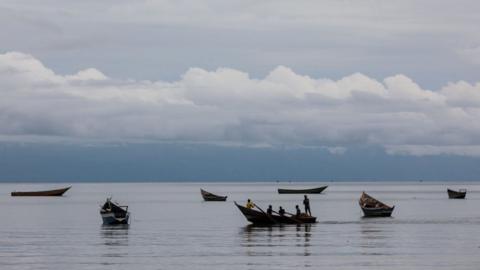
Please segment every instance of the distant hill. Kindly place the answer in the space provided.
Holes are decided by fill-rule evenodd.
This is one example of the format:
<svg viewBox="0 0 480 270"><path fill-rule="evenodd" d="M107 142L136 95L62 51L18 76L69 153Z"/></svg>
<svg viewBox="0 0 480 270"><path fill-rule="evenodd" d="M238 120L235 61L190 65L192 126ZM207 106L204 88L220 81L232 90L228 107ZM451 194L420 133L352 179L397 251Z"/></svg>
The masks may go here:
<svg viewBox="0 0 480 270"><path fill-rule="evenodd" d="M333 154L323 149L282 149L260 148L226 147L202 145L156 144L129 144L118 146L93 146L30 144L0 144L0 182L14 182L23 181L27 182L112 181L282 181L374 181L403 180L424 181L437 180L461 181L480 180L480 158L455 156L428 156L420 157L414 156L388 155L380 148L360 148L350 149L342 154Z"/></svg>

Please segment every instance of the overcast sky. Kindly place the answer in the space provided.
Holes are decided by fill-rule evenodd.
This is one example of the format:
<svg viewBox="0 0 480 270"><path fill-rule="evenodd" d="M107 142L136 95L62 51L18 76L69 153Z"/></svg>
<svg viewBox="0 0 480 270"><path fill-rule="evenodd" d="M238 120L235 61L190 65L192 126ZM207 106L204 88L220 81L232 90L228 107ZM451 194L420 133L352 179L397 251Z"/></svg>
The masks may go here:
<svg viewBox="0 0 480 270"><path fill-rule="evenodd" d="M424 156L449 155L476 158L480 156L480 20L480 4L475 1L233 1L11 1L0 1L0 141L4 143L42 143L90 145L137 143L162 143L201 144L230 147L300 149L321 149L333 155L347 155L350 148L369 146L382 149L387 155Z"/></svg>
<svg viewBox="0 0 480 270"><path fill-rule="evenodd" d="M79 70L91 67L97 68L110 77L121 79L176 80L192 66L212 70L222 67L238 69L248 73L255 78L262 78L279 65L287 66L300 74L318 78L337 79L358 72L377 79L403 73L424 87L436 89L452 81L465 80L472 83L477 81L480 70L480 34L478 30L480 5L477 1L406 0L402 1L364 0L356 1L343 0L321 1L221 1L215 0L199 1L88 1L32 1L6 0L0 2L0 48L3 52L18 51L32 55L60 74L74 73Z"/></svg>

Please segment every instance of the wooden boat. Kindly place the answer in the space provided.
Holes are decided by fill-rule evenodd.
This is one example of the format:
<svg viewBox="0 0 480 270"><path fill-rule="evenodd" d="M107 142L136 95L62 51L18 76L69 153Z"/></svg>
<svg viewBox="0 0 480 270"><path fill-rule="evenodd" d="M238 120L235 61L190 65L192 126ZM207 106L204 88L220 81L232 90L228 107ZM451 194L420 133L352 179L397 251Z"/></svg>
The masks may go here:
<svg viewBox="0 0 480 270"><path fill-rule="evenodd" d="M390 217L393 211L395 206L389 206L368 195L367 193L363 192L361 198L360 196L359 204L363 212L365 217Z"/></svg>
<svg viewBox="0 0 480 270"><path fill-rule="evenodd" d="M465 199L466 193L467 192L466 189L461 189L458 191L453 190L449 189L447 189L448 195L450 199Z"/></svg>
<svg viewBox="0 0 480 270"><path fill-rule="evenodd" d="M320 193L328 187L329 186L322 186L322 187L307 189L283 189L279 188L278 191L279 194L318 194Z"/></svg>
<svg viewBox="0 0 480 270"><path fill-rule="evenodd" d="M228 196L222 196L216 195L212 193L206 191L202 189L200 189L201 193L202 196L205 201L226 201L227 197Z"/></svg>
<svg viewBox="0 0 480 270"><path fill-rule="evenodd" d="M287 224L295 224L316 223L316 217L310 216L304 214L299 216L282 216L274 214L270 215L264 212L257 210L247 208L238 204L234 202L235 204L245 217L250 222L257 225L264 225Z"/></svg>
<svg viewBox="0 0 480 270"><path fill-rule="evenodd" d="M101 207L100 212L103 222L104 225L115 225L128 224L129 217L130 213L128 211L128 206L121 206L111 201L111 198L107 198L107 199L103 206Z"/></svg>
<svg viewBox="0 0 480 270"><path fill-rule="evenodd" d="M11 193L11 196L61 196L72 187L66 187L66 188L50 190L40 191L15 191Z"/></svg>

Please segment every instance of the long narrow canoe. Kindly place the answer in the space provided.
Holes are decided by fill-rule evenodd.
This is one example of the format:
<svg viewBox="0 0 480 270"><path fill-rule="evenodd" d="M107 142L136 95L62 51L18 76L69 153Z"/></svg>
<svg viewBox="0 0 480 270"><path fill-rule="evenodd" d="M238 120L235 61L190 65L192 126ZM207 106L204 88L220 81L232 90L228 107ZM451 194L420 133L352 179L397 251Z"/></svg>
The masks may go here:
<svg viewBox="0 0 480 270"><path fill-rule="evenodd" d="M278 191L279 194L318 194L320 193L328 187L329 186L322 186L322 187L307 189L283 189L279 188Z"/></svg>
<svg viewBox="0 0 480 270"><path fill-rule="evenodd" d="M252 209L247 208L238 204L235 201L235 204L249 222L259 225L264 225L287 224L293 224L316 223L316 217L303 215L297 217L295 216L290 217L286 216L274 215L276 214L269 215L263 212Z"/></svg>
<svg viewBox="0 0 480 270"><path fill-rule="evenodd" d="M226 201L227 197L228 196L222 196L216 195L212 193L206 191L202 189L201 190L201 194L204 200L207 201Z"/></svg>
<svg viewBox="0 0 480 270"><path fill-rule="evenodd" d="M467 192L466 189L461 189L458 191L453 190L449 189L447 189L448 195L450 199L465 199L466 193Z"/></svg>
<svg viewBox="0 0 480 270"><path fill-rule="evenodd" d="M363 192L362 195L359 200L359 204L363 212L365 217L390 217L395 207L396 206L389 206L368 195L367 193Z"/></svg>
<svg viewBox="0 0 480 270"><path fill-rule="evenodd" d="M66 188L50 190L40 191L15 191L11 193L11 196L61 196L72 187L66 187Z"/></svg>

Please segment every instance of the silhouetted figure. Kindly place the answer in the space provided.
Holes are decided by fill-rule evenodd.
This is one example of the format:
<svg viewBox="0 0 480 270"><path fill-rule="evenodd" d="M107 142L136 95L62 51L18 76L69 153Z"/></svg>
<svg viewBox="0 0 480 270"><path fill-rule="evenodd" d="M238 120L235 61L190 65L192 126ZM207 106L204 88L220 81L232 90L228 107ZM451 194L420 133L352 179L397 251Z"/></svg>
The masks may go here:
<svg viewBox="0 0 480 270"><path fill-rule="evenodd" d="M285 215L285 211L280 205L279 210L278 212L280 216L284 216Z"/></svg>
<svg viewBox="0 0 480 270"><path fill-rule="evenodd" d="M272 210L272 205L269 205L267 209L267 213L268 215L272 215L273 209Z"/></svg>
<svg viewBox="0 0 480 270"><path fill-rule="evenodd" d="M296 215L298 218L301 214L301 211L298 204L297 206L296 204Z"/></svg>
<svg viewBox="0 0 480 270"><path fill-rule="evenodd" d="M256 206L255 205L250 199L248 199L246 204L246 208L251 209L252 209Z"/></svg>
<svg viewBox="0 0 480 270"><path fill-rule="evenodd" d="M305 209L305 213L311 216L310 203L308 198L307 195L304 195L304 198L303 202Z"/></svg>

